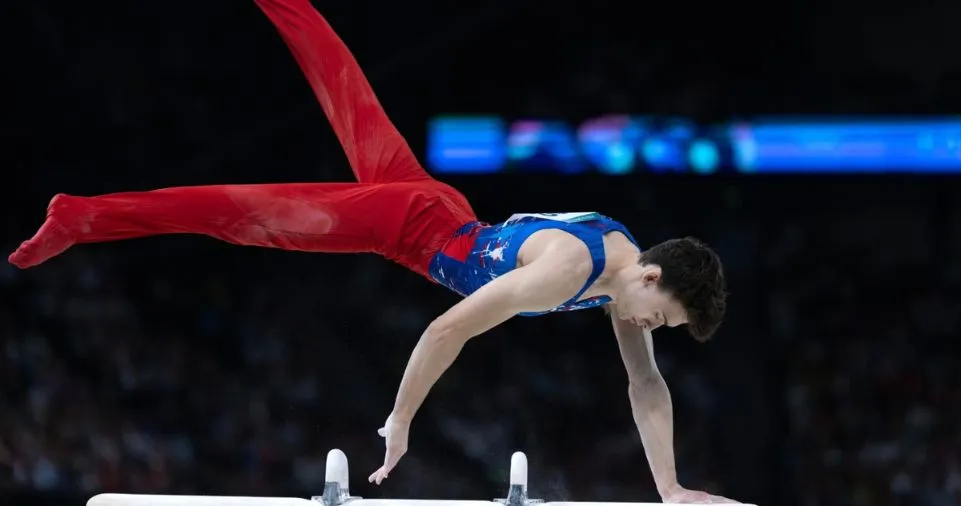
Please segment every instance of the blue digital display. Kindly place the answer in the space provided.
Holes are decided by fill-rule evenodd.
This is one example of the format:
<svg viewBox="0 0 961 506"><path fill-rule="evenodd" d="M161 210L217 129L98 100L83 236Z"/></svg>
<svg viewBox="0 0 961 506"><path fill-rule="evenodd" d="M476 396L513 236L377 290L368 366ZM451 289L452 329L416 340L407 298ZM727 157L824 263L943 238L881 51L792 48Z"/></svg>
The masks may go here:
<svg viewBox="0 0 961 506"><path fill-rule="evenodd" d="M640 143L640 148L644 162L649 169L654 172L686 172L688 167L688 150L695 134L695 127L689 122L678 120L671 120L660 128L651 130Z"/></svg>
<svg viewBox="0 0 961 506"><path fill-rule="evenodd" d="M509 122L497 117L439 118L432 121L429 128L427 157L430 170L441 173L549 172L571 174L590 172L619 175L637 172L709 174L721 172L758 173L961 173L961 117L907 121L899 119L843 120L765 120L717 126L705 126L678 119L659 119L616 115L592 119L575 125L559 120L521 120Z"/></svg>
<svg viewBox="0 0 961 506"><path fill-rule="evenodd" d="M514 168L528 172L537 171L569 173L577 173L587 171L590 167L579 148L573 129L566 123L559 121L528 121L515 121L509 129L506 141L508 158Z"/></svg>
<svg viewBox="0 0 961 506"><path fill-rule="evenodd" d="M583 123L578 130L577 136L583 155L601 173L616 175L630 173L637 167L639 154L635 147L641 142L647 132L644 123L637 119L626 116L611 116L596 119Z"/></svg>
<svg viewBox="0 0 961 506"><path fill-rule="evenodd" d="M507 151L505 142L507 126L505 122L499 118L481 117L455 118L435 118L429 125L427 139L428 148L427 161L429 169L439 173L491 173L501 171L507 161Z"/></svg>
<svg viewBox="0 0 961 506"><path fill-rule="evenodd" d="M769 173L878 173L893 171L902 172L961 172L961 119L934 121L899 121L817 122L801 123L778 120L731 126L731 137L736 167L742 172Z"/></svg>

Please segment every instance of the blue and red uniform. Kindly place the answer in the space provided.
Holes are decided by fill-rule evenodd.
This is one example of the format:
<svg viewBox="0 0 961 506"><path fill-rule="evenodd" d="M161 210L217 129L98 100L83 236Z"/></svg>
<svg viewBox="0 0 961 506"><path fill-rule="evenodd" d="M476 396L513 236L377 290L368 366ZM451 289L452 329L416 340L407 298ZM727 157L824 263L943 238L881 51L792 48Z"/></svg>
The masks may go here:
<svg viewBox="0 0 961 506"><path fill-rule="evenodd" d="M489 225L477 222L468 223L456 231L450 242L434 256L430 266L430 274L433 280L464 296L469 295L492 280L516 267L518 253L525 240L535 232L546 229L558 229L567 232L583 241L588 248L593 262L592 272L584 286L568 301L549 311L534 313L522 313L523 316L533 316L551 312L576 310L600 306L610 302L610 297L602 296L579 300L604 270L606 258L603 242L603 235L615 231L621 232L636 244L632 235L622 224L598 213L569 213L516 214L501 224Z"/></svg>
<svg viewBox="0 0 961 506"><path fill-rule="evenodd" d="M89 197L59 195L50 202L47 219L40 231L10 256L10 262L25 269L43 262L75 244L121 240L163 234L202 234L235 244L314 252L346 253L375 252L465 296L497 276L515 268L518 248L531 233L546 228L564 229L586 242L594 261L594 273L579 294L555 310L571 310L600 305L608 301L604 298L576 301L604 269L603 234L617 230L631 237L623 225L595 213L568 213L548 215L519 215L499 225L480 224L465 197L455 189L432 178L424 170L385 113L353 55L309 0L254 0L279 31L306 76L347 155L357 183L306 183L177 187L144 192L128 192Z"/></svg>

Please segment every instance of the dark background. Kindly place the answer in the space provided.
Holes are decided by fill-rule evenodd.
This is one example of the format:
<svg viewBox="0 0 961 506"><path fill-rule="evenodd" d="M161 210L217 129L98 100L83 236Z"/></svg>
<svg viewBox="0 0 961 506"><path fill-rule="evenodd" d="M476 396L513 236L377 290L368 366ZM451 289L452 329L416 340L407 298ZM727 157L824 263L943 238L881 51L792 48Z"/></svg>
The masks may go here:
<svg viewBox="0 0 961 506"><path fill-rule="evenodd" d="M457 297L377 257L312 255L229 246L199 237L163 237L122 243L82 246L30 272L0 264L0 504L79 505L97 491L311 496L322 489L324 455L333 446L346 450L353 466L353 493L367 497L486 499L503 495L510 452L521 448L531 458L532 493L546 499L649 501L658 499L631 419L622 369L608 322L600 310L512 321L473 342L432 393L412 427L411 450L383 487L369 487L364 479L382 460L383 442L374 433L389 412L407 356L426 325ZM700 346L679 329L657 331L657 358L674 396L678 466L682 484L765 505L961 505L961 335L961 181L952 178L884 177L566 177L542 175L442 178L465 192L483 220L500 221L514 212L591 209L619 218L644 245L680 235L701 236L722 254L731 284L730 315L714 342ZM315 2L354 51L395 123L422 157L426 124L434 114L473 113L580 120L605 113L671 114L715 122L758 115L947 114L961 111L961 32L956 27L961 8L945 0L921 3L823 1L764 4L634 4L606 1L364 2ZM149 2L34 0L3 4L4 46L0 242L10 252L41 223L46 202L57 191L83 195L191 184L349 180L347 163L305 81L272 26L251 2L225 0Z"/></svg>

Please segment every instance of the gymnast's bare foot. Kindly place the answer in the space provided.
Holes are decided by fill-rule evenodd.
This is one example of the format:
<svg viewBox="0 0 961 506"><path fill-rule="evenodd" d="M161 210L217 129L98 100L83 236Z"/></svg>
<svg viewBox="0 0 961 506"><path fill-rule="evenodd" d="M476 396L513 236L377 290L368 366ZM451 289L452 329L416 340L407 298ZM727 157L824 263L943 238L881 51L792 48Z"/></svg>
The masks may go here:
<svg viewBox="0 0 961 506"><path fill-rule="evenodd" d="M70 197L59 193L53 198L48 206L47 219L36 234L30 239L22 243L18 249L10 255L8 259L10 263L22 269L36 266L65 251L77 241L78 233L71 225L75 220L75 216L72 216Z"/></svg>

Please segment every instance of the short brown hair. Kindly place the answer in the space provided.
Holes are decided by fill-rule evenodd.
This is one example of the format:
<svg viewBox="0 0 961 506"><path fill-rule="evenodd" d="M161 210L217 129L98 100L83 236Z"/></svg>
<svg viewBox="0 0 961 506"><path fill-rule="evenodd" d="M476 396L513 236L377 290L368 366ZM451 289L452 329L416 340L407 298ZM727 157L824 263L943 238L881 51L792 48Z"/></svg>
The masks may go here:
<svg viewBox="0 0 961 506"><path fill-rule="evenodd" d="M698 239L690 237L665 241L642 252L640 259L641 264L658 265L662 271L659 284L662 289L678 300L687 313L688 329L692 336L701 342L707 341L715 332L722 322L726 309L726 284L720 258L712 249Z"/></svg>

